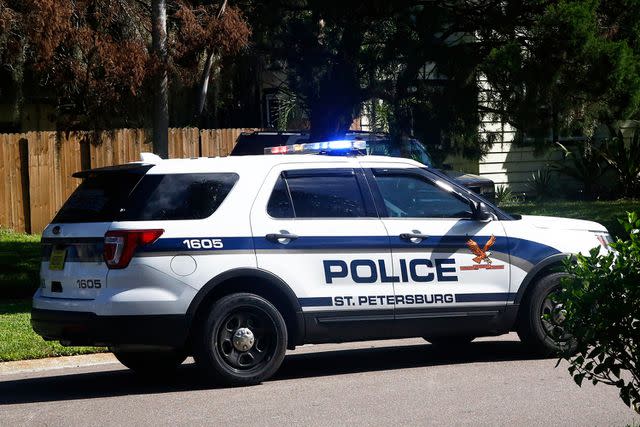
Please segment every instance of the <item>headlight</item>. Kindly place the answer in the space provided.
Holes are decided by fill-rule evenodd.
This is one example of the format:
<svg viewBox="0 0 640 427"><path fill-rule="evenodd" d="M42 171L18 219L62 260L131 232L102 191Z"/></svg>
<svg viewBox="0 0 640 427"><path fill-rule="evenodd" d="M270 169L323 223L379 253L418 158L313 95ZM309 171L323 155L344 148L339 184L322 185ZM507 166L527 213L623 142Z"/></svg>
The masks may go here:
<svg viewBox="0 0 640 427"><path fill-rule="evenodd" d="M601 232L595 233L595 234L598 241L603 248L608 250L609 249L609 245L613 242L613 240L610 234L605 232L600 233Z"/></svg>

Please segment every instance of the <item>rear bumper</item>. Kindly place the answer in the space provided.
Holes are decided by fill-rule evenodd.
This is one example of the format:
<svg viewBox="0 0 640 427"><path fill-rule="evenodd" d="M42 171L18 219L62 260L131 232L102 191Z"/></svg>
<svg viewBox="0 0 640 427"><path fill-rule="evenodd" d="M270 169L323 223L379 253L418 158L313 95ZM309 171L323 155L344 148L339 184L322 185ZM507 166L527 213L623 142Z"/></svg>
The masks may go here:
<svg viewBox="0 0 640 427"><path fill-rule="evenodd" d="M166 346L177 347L185 346L188 334L188 323L185 315L139 315L101 316L88 312L50 310L33 308L31 314L31 324L35 332L46 340L53 340L60 341L67 345L94 345L98 346L133 345Z"/></svg>

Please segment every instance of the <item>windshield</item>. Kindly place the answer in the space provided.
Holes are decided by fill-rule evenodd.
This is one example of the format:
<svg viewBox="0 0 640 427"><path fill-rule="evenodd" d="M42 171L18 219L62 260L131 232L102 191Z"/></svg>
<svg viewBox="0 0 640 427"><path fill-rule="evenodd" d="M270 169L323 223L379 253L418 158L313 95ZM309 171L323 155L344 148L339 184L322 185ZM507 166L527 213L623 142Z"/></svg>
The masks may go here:
<svg viewBox="0 0 640 427"><path fill-rule="evenodd" d="M413 139L396 143L389 139L379 140L367 141L367 154L394 157L399 157L408 158L419 162L429 167L432 167L432 161L425 147L418 141Z"/></svg>

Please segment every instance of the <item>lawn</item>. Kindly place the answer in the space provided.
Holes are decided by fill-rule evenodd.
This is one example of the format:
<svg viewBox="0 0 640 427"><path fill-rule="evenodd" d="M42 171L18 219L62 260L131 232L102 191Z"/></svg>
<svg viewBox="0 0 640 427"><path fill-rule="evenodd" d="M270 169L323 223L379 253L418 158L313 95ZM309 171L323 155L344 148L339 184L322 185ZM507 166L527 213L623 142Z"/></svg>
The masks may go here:
<svg viewBox="0 0 640 427"><path fill-rule="evenodd" d="M0 362L6 361L32 359L49 357L90 353L105 351L105 349L90 347L64 347L56 342L45 341L33 332L30 323L30 309L31 305L29 301L6 301L0 303Z"/></svg>
<svg viewBox="0 0 640 427"><path fill-rule="evenodd" d="M39 269L41 256L40 247L40 236L14 232L6 229L0 229L0 289L2 293L0 299L13 299L26 298L30 297L38 286L39 276Z"/></svg>

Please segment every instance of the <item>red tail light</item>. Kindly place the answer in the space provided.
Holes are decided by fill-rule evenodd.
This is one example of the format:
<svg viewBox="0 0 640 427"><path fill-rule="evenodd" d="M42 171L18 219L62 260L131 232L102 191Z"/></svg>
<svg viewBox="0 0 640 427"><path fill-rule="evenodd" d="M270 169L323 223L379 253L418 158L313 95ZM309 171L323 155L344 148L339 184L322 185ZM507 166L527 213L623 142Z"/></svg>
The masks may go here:
<svg viewBox="0 0 640 427"><path fill-rule="evenodd" d="M137 248L154 242L164 233L164 229L153 229L149 230L126 230L110 231L105 234L104 248L103 257L109 269L121 269L127 267Z"/></svg>

